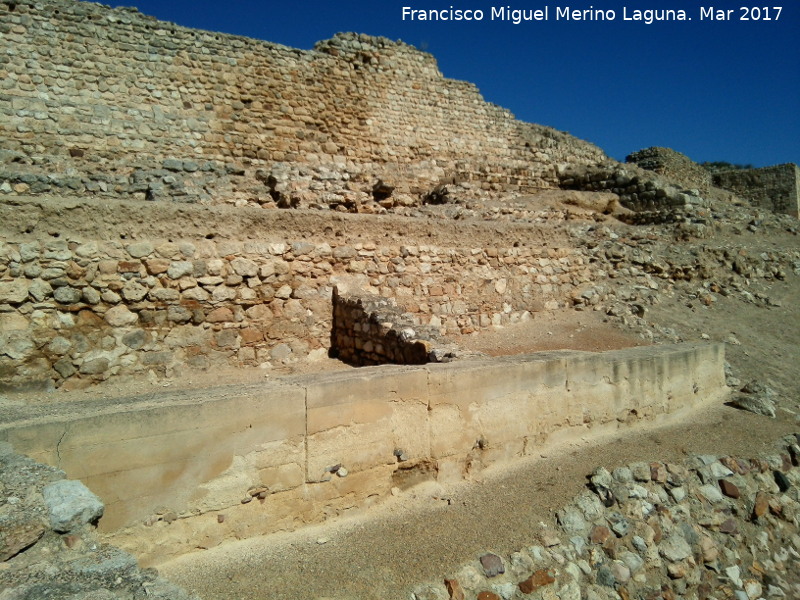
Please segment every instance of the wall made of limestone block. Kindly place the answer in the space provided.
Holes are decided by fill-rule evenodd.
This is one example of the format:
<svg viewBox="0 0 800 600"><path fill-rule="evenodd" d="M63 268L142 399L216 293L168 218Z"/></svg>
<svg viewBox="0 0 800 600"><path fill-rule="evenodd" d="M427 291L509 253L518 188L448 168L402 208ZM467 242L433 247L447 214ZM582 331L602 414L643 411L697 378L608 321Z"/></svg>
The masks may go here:
<svg viewBox="0 0 800 600"><path fill-rule="evenodd" d="M776 212L800 217L800 169L796 164L789 163L770 167L720 172L713 175L714 183L719 187L729 190L756 205Z"/></svg>
<svg viewBox="0 0 800 600"><path fill-rule="evenodd" d="M82 479L107 505L101 528L114 533L115 542L137 552L146 565L192 549L211 547L227 539L238 539L291 528L370 505L389 494L392 487L404 487L426 479L453 480L464 478L491 464L535 453L548 438L574 433L583 437L675 413L721 399L725 393L723 345L682 344L672 346L642 347L604 353L558 352L410 367L386 366L292 378L258 385L187 392L166 392L154 397L56 404L42 417L35 406L9 406L7 421L0 426L0 438L35 459L64 469L70 477Z"/></svg>
<svg viewBox="0 0 800 600"><path fill-rule="evenodd" d="M241 37L184 28L125 9L114 10L94 3L57 0L0 2L0 138L0 191L15 193L92 194L107 197L128 197L210 203L227 202L260 204L272 202L270 175L290 170L291 180L283 183L331 205L350 193L370 193L378 178L417 195L446 180L472 181L489 190L556 187L556 162L594 162L605 157L598 148L553 129L519 122L506 110L485 102L473 84L443 78L433 57L401 42L355 34L340 34L306 51Z"/></svg>

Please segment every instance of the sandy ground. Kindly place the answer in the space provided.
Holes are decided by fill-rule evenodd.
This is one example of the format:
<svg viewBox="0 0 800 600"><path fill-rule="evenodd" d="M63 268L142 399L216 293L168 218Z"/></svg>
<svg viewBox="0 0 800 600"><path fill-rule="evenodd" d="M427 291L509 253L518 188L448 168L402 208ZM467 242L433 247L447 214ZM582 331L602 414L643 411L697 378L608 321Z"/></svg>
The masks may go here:
<svg viewBox="0 0 800 600"><path fill-rule="evenodd" d="M188 555L159 567L163 574L208 600L317 599L343 600L409 598L409 589L419 582L443 578L487 551L507 554L535 543L541 524L554 525L554 512L585 486L587 475L597 466L613 467L639 460L678 461L691 452L756 456L781 436L800 429L798 400L800 387L795 379L800 329L800 309L791 302L800 290L797 276L775 286L773 295L783 303L782 309L769 309L726 298L713 307L693 306L667 299L651 310L650 319L673 327L685 340L698 341L704 333L716 341L726 341L733 335L740 344L728 345L728 357L738 378L762 380L777 389L782 397L776 420L754 415L723 405L711 406L677 420L673 418L589 441L578 435L560 445L542 449L539 456L484 472L480 479L445 488L432 482L420 485L356 515L342 517L296 532L267 536ZM644 343L637 335L614 328L599 312L566 312L537 317L531 322L460 340L462 345L497 355L565 347L582 350L603 350Z"/></svg>

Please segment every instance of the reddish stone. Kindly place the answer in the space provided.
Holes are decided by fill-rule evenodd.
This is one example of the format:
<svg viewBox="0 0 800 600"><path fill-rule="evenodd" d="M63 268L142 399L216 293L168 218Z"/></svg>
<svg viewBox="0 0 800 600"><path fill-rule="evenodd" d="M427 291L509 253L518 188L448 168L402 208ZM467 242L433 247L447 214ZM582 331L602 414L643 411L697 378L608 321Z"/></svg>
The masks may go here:
<svg viewBox="0 0 800 600"><path fill-rule="evenodd" d="M724 521L720 526L719 530L723 533L730 534L734 534L738 532L738 528L737 524L735 520L731 518Z"/></svg>
<svg viewBox="0 0 800 600"><path fill-rule="evenodd" d="M609 558L616 559L621 545L619 539L615 536L611 535L602 545L602 549ZM624 549L624 544L622 546Z"/></svg>
<svg viewBox="0 0 800 600"><path fill-rule="evenodd" d="M530 577L524 581L518 584L520 591L526 594L529 594L538 589L554 582L555 578L550 571L544 570L537 571Z"/></svg>
<svg viewBox="0 0 800 600"><path fill-rule="evenodd" d="M713 593L713 589L711 585L707 583L702 583L698 586L697 591L699 600L707 600L711 597Z"/></svg>
<svg viewBox="0 0 800 600"><path fill-rule="evenodd" d="M791 470L793 466L792 460L789 454L781 454L782 464L782 471L787 472Z"/></svg>
<svg viewBox="0 0 800 600"><path fill-rule="evenodd" d="M233 313L230 308L224 307L220 307L210 312L206 317L206 321L211 323L220 322L231 322L235 319Z"/></svg>
<svg viewBox="0 0 800 600"><path fill-rule="evenodd" d="M719 485L721 490L724 495L737 500L740 496L740 492L737 486L728 480L723 479L719 481Z"/></svg>
<svg viewBox="0 0 800 600"><path fill-rule="evenodd" d="M662 463L655 462L650 464L651 479L656 482L661 483L665 483L667 480L667 471L665 467Z"/></svg>
<svg viewBox="0 0 800 600"><path fill-rule="evenodd" d="M754 504L752 516L753 520L757 519L765 515L769 508L769 499L768 495L763 492L759 491L756 496Z"/></svg>
<svg viewBox="0 0 800 600"><path fill-rule="evenodd" d="M141 261L119 261L117 268L120 273L138 273L142 265Z"/></svg>
<svg viewBox="0 0 800 600"><path fill-rule="evenodd" d="M494 593L489 591L483 591L478 594L477 600L502 600L501 597Z"/></svg>
<svg viewBox="0 0 800 600"><path fill-rule="evenodd" d="M448 592L450 600L465 600L466 596L460 584L457 580L453 579L446 579L444 582Z"/></svg>
<svg viewBox="0 0 800 600"><path fill-rule="evenodd" d="M659 523L654 519L653 519L648 523L654 531L654 543L659 544L663 537L663 533Z"/></svg>
<svg viewBox="0 0 800 600"><path fill-rule="evenodd" d="M101 317L89 310L81 310L78 314L76 324L78 327L93 328L91 329L102 327L105 323Z"/></svg>
<svg viewBox="0 0 800 600"><path fill-rule="evenodd" d="M241 329L240 333L243 343L250 344L262 341L264 338L264 334L260 329L254 328L246 328L242 330Z"/></svg>
<svg viewBox="0 0 800 600"><path fill-rule="evenodd" d="M75 262L71 260L67 265L66 272L67 276L71 279L75 280L80 279L86 274L86 269L82 267Z"/></svg>
<svg viewBox="0 0 800 600"><path fill-rule="evenodd" d="M611 533L607 527L603 526L599 526L595 525L592 529L589 536L590 540L593 544L603 544L610 537Z"/></svg>
<svg viewBox="0 0 800 600"><path fill-rule="evenodd" d="M145 261L145 265L148 273L152 275L156 275L166 273L171 263L170 259L158 258L153 258Z"/></svg>
<svg viewBox="0 0 800 600"><path fill-rule="evenodd" d="M661 587L661 597L665 600L675 600L675 594L669 586L665 585Z"/></svg>

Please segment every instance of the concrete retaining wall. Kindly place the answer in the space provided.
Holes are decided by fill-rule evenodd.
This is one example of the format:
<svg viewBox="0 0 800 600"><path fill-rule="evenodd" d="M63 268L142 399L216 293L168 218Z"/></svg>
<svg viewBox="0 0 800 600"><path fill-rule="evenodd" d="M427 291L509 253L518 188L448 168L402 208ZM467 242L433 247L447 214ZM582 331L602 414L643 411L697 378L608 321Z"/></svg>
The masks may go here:
<svg viewBox="0 0 800 600"><path fill-rule="evenodd" d="M60 468L87 484L108 505L100 529L114 533L115 542L137 553L148 564L191 549L210 547L224 541L289 529L366 506L389 494L393 486L403 487L424 479L457 480L490 465L534 452L551 435L573 429L582 434L664 415L720 399L725 394L723 345L682 344L673 346L643 347L603 353L559 352L414 367L385 366L287 379L280 382L87 403L49 404L46 415L36 414L36 408L17 407L0 429L0 441L10 441L17 451Z"/></svg>

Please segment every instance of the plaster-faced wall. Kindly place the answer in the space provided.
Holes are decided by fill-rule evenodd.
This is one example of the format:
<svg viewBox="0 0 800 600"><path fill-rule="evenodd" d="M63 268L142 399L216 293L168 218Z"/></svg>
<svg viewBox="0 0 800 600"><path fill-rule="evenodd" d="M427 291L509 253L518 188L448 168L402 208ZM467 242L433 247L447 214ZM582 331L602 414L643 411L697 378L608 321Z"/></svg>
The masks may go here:
<svg viewBox="0 0 800 600"><path fill-rule="evenodd" d="M715 185L731 191L742 197L747 199L755 205L780 213L788 214L796 217L800 216L800 169L796 164L790 163L771 167L721 172L713 175Z"/></svg>
<svg viewBox="0 0 800 600"><path fill-rule="evenodd" d="M437 183L454 179L472 181L486 189L531 189L556 186L555 163L564 161L593 162L605 156L595 146L553 129L519 122L506 110L485 102L473 84L443 78L433 57L403 43L363 35L341 34L306 51L241 37L184 28L125 9L113 10L94 3L56 0L0 2L0 132L4 151L0 159L0 191L15 193L95 194L100 196L262 204L273 202L270 176L291 172L283 192L309 194L329 205L338 202L349 193L369 193L379 177L416 195L428 191Z"/></svg>
<svg viewBox="0 0 800 600"><path fill-rule="evenodd" d="M79 478L104 500L107 509L100 528L115 532L115 540L151 562L191 549L209 547L222 541L292 528L370 504L387 495L394 486L403 487L425 479L458 480L491 464L534 453L548 437L573 430L582 435L663 415L720 399L725 392L723 345L682 344L673 346L643 347L604 353L562 352L411 367L387 366L296 378L260 385L163 394L154 397L60 404L50 407L45 417L36 416L35 407L14 407L7 423L0 426L0 438L34 459L63 468L70 478Z"/></svg>

